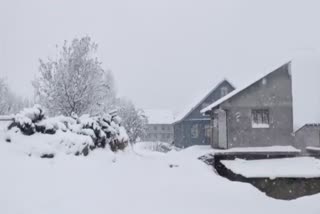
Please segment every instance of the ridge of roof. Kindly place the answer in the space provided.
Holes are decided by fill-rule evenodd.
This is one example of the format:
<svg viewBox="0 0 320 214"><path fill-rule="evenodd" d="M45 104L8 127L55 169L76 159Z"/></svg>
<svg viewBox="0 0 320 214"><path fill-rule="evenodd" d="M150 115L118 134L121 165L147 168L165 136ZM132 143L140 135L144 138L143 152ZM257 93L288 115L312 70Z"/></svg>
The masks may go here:
<svg viewBox="0 0 320 214"><path fill-rule="evenodd" d="M290 60L280 66L278 66L275 68L259 77L255 80L231 92L230 93L214 102L210 105L200 111L202 114L206 114L209 111L228 100L251 86L264 78L269 75L283 67L291 64L291 60Z"/></svg>

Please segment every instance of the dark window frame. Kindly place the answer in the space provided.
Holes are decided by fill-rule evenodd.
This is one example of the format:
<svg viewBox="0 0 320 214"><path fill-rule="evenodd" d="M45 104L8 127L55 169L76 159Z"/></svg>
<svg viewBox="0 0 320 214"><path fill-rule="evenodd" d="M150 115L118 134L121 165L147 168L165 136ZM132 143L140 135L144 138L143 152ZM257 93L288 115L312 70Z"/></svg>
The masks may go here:
<svg viewBox="0 0 320 214"><path fill-rule="evenodd" d="M258 108L256 109L252 109L251 112L251 116L252 128L269 128L270 124L270 112L269 108Z"/></svg>

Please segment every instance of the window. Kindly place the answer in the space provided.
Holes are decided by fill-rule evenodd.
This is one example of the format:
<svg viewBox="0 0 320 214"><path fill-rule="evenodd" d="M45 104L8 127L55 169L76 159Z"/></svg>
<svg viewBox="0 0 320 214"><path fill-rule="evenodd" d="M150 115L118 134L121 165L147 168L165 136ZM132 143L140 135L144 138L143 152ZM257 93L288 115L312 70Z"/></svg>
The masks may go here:
<svg viewBox="0 0 320 214"><path fill-rule="evenodd" d="M166 129L165 125L162 125L162 131L165 131L165 127Z"/></svg>
<svg viewBox="0 0 320 214"><path fill-rule="evenodd" d="M210 138L211 138L212 134L212 127L209 125L205 125L205 137Z"/></svg>
<svg viewBox="0 0 320 214"><path fill-rule="evenodd" d="M221 97L223 97L228 94L228 88L226 87L222 87L221 90Z"/></svg>
<svg viewBox="0 0 320 214"><path fill-rule="evenodd" d="M199 129L198 124L194 124L196 125L192 125L191 130L191 137L194 138L198 138L199 136Z"/></svg>
<svg viewBox="0 0 320 214"><path fill-rule="evenodd" d="M257 110L252 110L252 128L269 128L270 121L269 114L269 110L267 109L255 109Z"/></svg>

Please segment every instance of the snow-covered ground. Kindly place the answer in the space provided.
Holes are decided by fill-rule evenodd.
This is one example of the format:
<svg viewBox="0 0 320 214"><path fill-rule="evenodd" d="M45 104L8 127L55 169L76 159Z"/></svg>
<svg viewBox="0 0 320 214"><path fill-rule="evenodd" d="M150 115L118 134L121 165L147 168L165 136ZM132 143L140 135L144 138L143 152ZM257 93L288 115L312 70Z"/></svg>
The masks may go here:
<svg viewBox="0 0 320 214"><path fill-rule="evenodd" d="M209 152L207 147L194 147L180 151L172 151L167 154L147 151L137 147L127 151L115 154L109 151L95 150L87 157L62 154L53 159L41 159L37 157L28 157L20 152L11 144L5 143L1 140L0 145L0 214L22 214L66 214L75 213L80 214L84 213L99 214L112 213L131 214L177 214L181 213L188 214L238 213L257 214L283 213L298 214L304 213L315 214L320 213L320 195L302 198L291 202L271 199L248 184L232 182L216 175L212 169L196 158Z"/></svg>
<svg viewBox="0 0 320 214"><path fill-rule="evenodd" d="M4 132L6 128L9 124L11 122L5 121L0 121L0 132Z"/></svg>

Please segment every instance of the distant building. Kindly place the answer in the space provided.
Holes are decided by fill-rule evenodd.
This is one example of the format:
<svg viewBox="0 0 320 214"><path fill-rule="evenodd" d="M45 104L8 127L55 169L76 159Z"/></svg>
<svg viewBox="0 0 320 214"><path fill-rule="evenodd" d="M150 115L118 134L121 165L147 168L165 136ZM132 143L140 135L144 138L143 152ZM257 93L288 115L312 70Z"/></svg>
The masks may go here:
<svg viewBox="0 0 320 214"><path fill-rule="evenodd" d="M172 143L173 141L173 127L172 122L173 124L174 118L172 112L167 110L145 110L145 113L148 119L147 131L146 136L142 139L143 141L158 142L165 142Z"/></svg>
<svg viewBox="0 0 320 214"><path fill-rule="evenodd" d="M195 145L210 145L212 135L211 131L210 116L206 115L200 113L200 110L234 90L234 88L232 84L226 80L223 80L206 95L204 95L200 101L200 99L184 113L182 113L180 117L178 117L174 124L174 144L179 147L183 147L183 148Z"/></svg>
<svg viewBox="0 0 320 214"><path fill-rule="evenodd" d="M211 116L211 124L212 130L211 145L215 148L226 149L236 147L260 147L280 145L294 145L292 133L293 133L292 77L291 79L290 63L287 63L250 83L241 88L237 89L220 99L214 102L202 110L201 113Z"/></svg>
<svg viewBox="0 0 320 214"><path fill-rule="evenodd" d="M320 124L306 124L295 132L295 147L302 150L305 154L307 148L309 148L309 150L319 150L318 153L320 153ZM319 148L317 149L314 148Z"/></svg>

